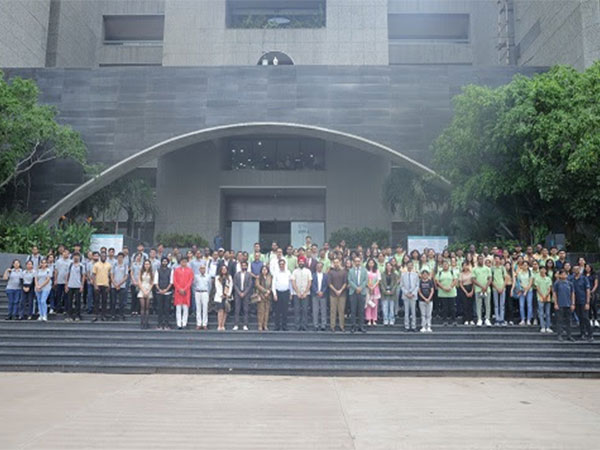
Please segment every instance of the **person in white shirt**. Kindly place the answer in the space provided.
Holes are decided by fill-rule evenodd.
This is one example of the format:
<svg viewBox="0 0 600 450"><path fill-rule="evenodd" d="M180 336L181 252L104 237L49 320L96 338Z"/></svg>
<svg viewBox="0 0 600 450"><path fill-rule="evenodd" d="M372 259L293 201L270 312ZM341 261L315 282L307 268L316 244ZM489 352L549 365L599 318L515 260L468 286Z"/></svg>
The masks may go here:
<svg viewBox="0 0 600 450"><path fill-rule="evenodd" d="M286 268L286 262L284 259L280 259L278 269L274 272L272 272L273 278L272 288L273 292L274 310L275 331L287 331L287 319L290 296L290 290L291 274Z"/></svg>
<svg viewBox="0 0 600 450"><path fill-rule="evenodd" d="M218 331L225 331L225 323L229 307L228 303L230 300L233 290L233 281L231 276L228 272L227 265L221 265L217 276L215 279L215 291L213 299L218 313Z"/></svg>
<svg viewBox="0 0 600 450"><path fill-rule="evenodd" d="M208 320L208 311L209 295L211 288L211 277L206 272L206 265L199 265L199 274L195 274L194 281L194 296L196 307L196 321L198 331L202 328L206 331Z"/></svg>

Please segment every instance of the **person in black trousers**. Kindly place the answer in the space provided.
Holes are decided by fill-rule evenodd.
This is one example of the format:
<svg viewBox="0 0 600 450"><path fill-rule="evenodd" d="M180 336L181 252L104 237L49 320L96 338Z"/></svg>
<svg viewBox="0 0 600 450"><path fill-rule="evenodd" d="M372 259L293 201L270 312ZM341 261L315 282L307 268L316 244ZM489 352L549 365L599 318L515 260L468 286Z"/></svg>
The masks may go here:
<svg viewBox="0 0 600 450"><path fill-rule="evenodd" d="M273 274L273 288L274 313L275 331L287 331L287 319L290 296L290 292L289 288L291 275L289 271L286 267L286 263L285 259L279 259L278 264L279 270Z"/></svg>
<svg viewBox="0 0 600 450"><path fill-rule="evenodd" d="M156 279L155 285L156 287L156 297L158 320L157 329L168 330L169 328L169 311L171 302L172 286L172 270L169 266L168 258L164 257L161 260L161 264L155 275Z"/></svg>

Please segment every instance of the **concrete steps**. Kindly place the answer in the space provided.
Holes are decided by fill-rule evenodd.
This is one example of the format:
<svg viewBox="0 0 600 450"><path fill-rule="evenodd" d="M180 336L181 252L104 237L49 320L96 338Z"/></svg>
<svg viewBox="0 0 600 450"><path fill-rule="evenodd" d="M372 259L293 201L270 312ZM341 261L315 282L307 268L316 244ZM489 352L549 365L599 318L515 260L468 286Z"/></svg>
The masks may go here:
<svg viewBox="0 0 600 450"><path fill-rule="evenodd" d="M139 330L139 318L128 316L125 321L111 322L65 322L62 315L50 316L50 322L28 321L0 321L0 371L45 371L135 373L227 373L329 375L366 375L381 376L396 375L473 376L543 376L600 377L600 343L558 343L556 336L539 333L537 327L446 327L434 325L434 333L407 333L400 324L392 327L370 327L367 333L297 332L215 331L215 319L212 313L208 331L196 331L192 320L185 330ZM6 306L6 296L0 293L0 305ZM251 329L257 330L254 316L250 325ZM153 315L151 323L157 323Z"/></svg>

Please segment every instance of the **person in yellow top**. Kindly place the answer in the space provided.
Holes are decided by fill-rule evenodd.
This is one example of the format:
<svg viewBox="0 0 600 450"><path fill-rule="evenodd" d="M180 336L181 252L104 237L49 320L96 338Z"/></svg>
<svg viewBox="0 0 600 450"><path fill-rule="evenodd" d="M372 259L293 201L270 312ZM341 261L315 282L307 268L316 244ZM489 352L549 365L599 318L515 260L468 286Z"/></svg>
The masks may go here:
<svg viewBox="0 0 600 450"><path fill-rule="evenodd" d="M95 316L93 320L95 323L100 317L102 321L107 320L107 304L111 273L112 271L112 265L108 262L106 253L102 253L100 256L100 260L93 265L92 272L92 277L94 289L96 294L95 309Z"/></svg>
<svg viewBox="0 0 600 450"><path fill-rule="evenodd" d="M539 319L542 333L551 333L554 331L550 328L551 322L552 287L552 279L547 274L546 268L542 266L539 271L539 275L534 281L537 291Z"/></svg>

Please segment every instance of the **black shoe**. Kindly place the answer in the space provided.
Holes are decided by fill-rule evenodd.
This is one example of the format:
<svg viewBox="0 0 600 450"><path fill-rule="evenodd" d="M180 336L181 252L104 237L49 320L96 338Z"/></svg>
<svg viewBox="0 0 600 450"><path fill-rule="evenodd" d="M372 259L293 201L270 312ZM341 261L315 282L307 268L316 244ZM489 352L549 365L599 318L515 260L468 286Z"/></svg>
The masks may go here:
<svg viewBox="0 0 600 450"><path fill-rule="evenodd" d="M5 317L5 320L9 321L14 319L11 318L13 317L9 315Z"/></svg>
<svg viewBox="0 0 600 450"><path fill-rule="evenodd" d="M178 328L178 330L182 330L183 329L180 325Z"/></svg>

